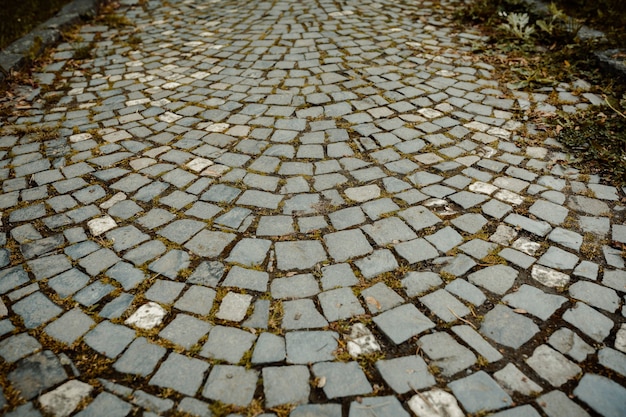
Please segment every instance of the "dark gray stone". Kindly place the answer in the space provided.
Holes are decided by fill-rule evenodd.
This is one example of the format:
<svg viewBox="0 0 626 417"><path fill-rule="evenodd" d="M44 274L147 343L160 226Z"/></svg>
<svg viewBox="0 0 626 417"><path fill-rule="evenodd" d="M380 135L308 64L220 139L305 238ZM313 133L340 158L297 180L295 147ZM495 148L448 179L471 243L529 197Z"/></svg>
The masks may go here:
<svg viewBox="0 0 626 417"><path fill-rule="evenodd" d="M166 353L166 349L150 342L146 339L141 337L134 340L129 346L122 356L114 363L113 368L120 372L139 375L144 377L152 373L160 361Z"/></svg>
<svg viewBox="0 0 626 417"><path fill-rule="evenodd" d="M420 356L407 356L385 360L380 360L376 362L376 367L383 378L396 393L401 394L417 391L435 385L436 381L429 371L426 363Z"/></svg>
<svg viewBox="0 0 626 417"><path fill-rule="evenodd" d="M479 371L467 377L452 382L448 384L454 395L468 413L475 413L481 411L493 411L513 405L512 399L488 374L483 371Z"/></svg>
<svg viewBox="0 0 626 417"><path fill-rule="evenodd" d="M307 403L310 395L309 371L306 366L298 365L274 367L265 367L262 371L265 399L265 405L269 408L285 404L302 404Z"/></svg>
<svg viewBox="0 0 626 417"><path fill-rule="evenodd" d="M373 318L373 320L379 328L394 344L399 345L414 336L436 326L412 304L406 304L385 312Z"/></svg>
<svg viewBox="0 0 626 417"><path fill-rule="evenodd" d="M214 401L221 401L222 403L245 407L252 401L257 384L258 374L256 370L248 370L243 367L228 365L215 365L210 374L202 393L203 396Z"/></svg>
<svg viewBox="0 0 626 417"><path fill-rule="evenodd" d="M159 369L151 379L150 383L154 385L166 388L171 388L186 395L195 396L199 389L204 379L205 374L210 365L204 361L198 359L192 358L173 352L168 357L160 366Z"/></svg>
<svg viewBox="0 0 626 417"><path fill-rule="evenodd" d="M493 309L486 314L480 328L480 333L501 344L516 349L520 347L533 337L540 329L528 318L516 313L512 310L502 305L496 305Z"/></svg>
<svg viewBox="0 0 626 417"><path fill-rule="evenodd" d="M321 362L313 365L311 369L316 378L325 378L325 383L322 388L328 399L359 395L363 395L372 392L372 387L357 362Z"/></svg>
<svg viewBox="0 0 626 417"><path fill-rule="evenodd" d="M19 391L24 399L31 400L42 392L67 379L67 375L59 359L53 352L47 350L42 352L32 355L19 361L16 368L7 375L7 379L12 383L14 388Z"/></svg>

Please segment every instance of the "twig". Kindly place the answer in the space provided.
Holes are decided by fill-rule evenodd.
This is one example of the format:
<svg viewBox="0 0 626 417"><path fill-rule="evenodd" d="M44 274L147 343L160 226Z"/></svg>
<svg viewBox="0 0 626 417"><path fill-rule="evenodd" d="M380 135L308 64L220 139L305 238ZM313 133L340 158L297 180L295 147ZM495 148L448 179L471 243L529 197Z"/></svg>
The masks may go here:
<svg viewBox="0 0 626 417"><path fill-rule="evenodd" d="M448 307L448 309L456 318L469 325L475 330L477 330L476 326L474 324L467 320L457 315L452 309Z"/></svg>
<svg viewBox="0 0 626 417"><path fill-rule="evenodd" d="M607 105L618 114L623 118L626 119L626 115L615 108L609 101L606 95L603 95L603 97Z"/></svg>

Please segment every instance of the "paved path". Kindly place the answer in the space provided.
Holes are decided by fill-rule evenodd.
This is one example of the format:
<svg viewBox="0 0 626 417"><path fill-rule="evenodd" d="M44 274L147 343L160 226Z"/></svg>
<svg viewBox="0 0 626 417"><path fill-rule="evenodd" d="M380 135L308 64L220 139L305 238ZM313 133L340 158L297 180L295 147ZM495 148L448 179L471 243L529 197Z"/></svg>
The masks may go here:
<svg viewBox="0 0 626 417"><path fill-rule="evenodd" d="M148 1L143 9L126 0L118 12L136 25L116 28L86 24L75 43L62 43L37 77L40 89L15 89L15 116L3 116L0 140L1 213L0 286L0 410L8 416L65 415L94 416L214 415L345 416L453 416L472 415L573 417L591 415L626 416L626 271L620 245L626 244L622 191L562 165L567 158L552 138L542 141L538 126L524 120L528 112L572 111L600 101L583 81L531 94L510 91L498 81L497 70L472 51L485 40L472 31L461 32L446 18L461 3L414 1L172 1ZM76 50L93 54L93 60L71 61Z"/></svg>

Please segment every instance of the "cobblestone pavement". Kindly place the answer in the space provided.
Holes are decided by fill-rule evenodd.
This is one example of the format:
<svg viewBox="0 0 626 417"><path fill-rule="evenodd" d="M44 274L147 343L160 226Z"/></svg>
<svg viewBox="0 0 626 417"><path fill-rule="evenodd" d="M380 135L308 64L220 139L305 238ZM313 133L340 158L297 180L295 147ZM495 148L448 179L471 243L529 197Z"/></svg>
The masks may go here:
<svg viewBox="0 0 626 417"><path fill-rule="evenodd" d="M3 116L0 137L1 218L0 281L0 411L9 416L227 415L330 416L588 416L626 416L626 270L620 246L626 243L623 192L563 164L568 158L553 138L542 141L528 115L580 109L602 101L584 80L531 94L510 90L497 79L497 70L472 51L484 40L477 32L457 30L446 16L463 3L385 0L169 1L123 2L119 12L135 26L84 25L76 39L61 44L37 76L39 87L14 90L15 116ZM71 60L77 51L93 53L93 59Z"/></svg>

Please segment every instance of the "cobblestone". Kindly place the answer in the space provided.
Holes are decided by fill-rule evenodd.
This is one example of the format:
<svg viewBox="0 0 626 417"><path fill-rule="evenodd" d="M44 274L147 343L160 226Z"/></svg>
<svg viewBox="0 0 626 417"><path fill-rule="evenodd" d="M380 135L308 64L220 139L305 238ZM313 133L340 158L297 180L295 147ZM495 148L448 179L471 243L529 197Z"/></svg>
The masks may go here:
<svg viewBox="0 0 626 417"><path fill-rule="evenodd" d="M626 243L626 228L620 223L624 190L553 162L570 158L554 139L540 139L525 112L568 112L601 102L585 80L521 92L503 84L480 51L486 37L469 27L453 31L450 16L464 6L456 0L432 3L354 2L255 3L240 9L219 1L209 6L180 0L140 2L124 0L116 12L131 24L114 27L107 17L79 24L77 36L89 43L92 59L78 59L71 43L61 38L44 68L33 68L40 87L11 84L0 126L0 295L0 357L8 363L7 384L27 401L21 406L7 387L0 391L0 415L165 415L177 411L213 416L223 409L242 414L274 415L291 406L291 416L372 414L432 416L492 413L497 416L617 416L622 409L625 339L623 325L626 265L617 246ZM112 370L122 385L106 379ZM533 146L517 139L523 131Z"/></svg>

